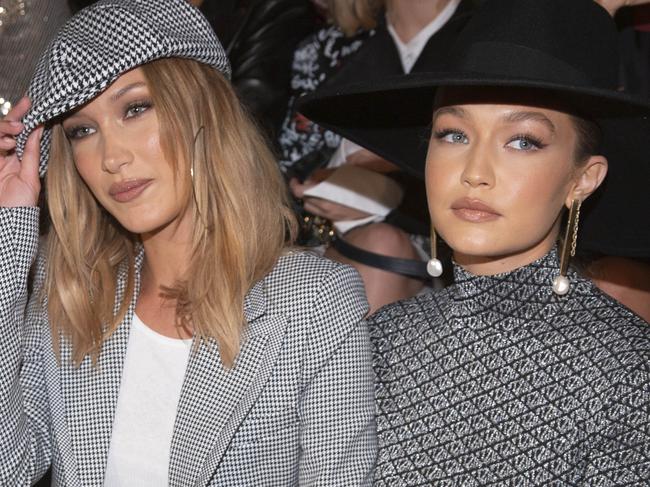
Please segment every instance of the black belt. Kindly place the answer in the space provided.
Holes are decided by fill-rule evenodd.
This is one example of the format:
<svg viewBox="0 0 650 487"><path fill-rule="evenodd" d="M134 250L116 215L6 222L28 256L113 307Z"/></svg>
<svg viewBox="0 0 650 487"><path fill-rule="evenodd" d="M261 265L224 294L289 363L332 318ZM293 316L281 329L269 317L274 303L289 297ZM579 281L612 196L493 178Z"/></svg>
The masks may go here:
<svg viewBox="0 0 650 487"><path fill-rule="evenodd" d="M402 275L411 278L426 280L430 280L431 278L426 269L426 263L420 260L399 258L387 256L368 251L347 242L340 237L336 237L331 244L341 255L352 260L366 265Z"/></svg>

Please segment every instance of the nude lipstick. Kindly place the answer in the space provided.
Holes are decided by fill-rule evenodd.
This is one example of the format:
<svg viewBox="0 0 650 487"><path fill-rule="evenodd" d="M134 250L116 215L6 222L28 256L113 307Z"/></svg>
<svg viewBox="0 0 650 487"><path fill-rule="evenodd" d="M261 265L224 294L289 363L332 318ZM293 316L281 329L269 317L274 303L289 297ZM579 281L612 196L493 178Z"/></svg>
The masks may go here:
<svg viewBox="0 0 650 487"><path fill-rule="evenodd" d="M153 180L151 179L133 179L131 180L121 181L112 184L109 189L109 195L116 201L122 203L130 202L139 196Z"/></svg>
<svg viewBox="0 0 650 487"><path fill-rule="evenodd" d="M454 215L463 220L474 223L480 223L493 221L499 218L501 214L480 200L467 198L462 198L453 202L451 206Z"/></svg>

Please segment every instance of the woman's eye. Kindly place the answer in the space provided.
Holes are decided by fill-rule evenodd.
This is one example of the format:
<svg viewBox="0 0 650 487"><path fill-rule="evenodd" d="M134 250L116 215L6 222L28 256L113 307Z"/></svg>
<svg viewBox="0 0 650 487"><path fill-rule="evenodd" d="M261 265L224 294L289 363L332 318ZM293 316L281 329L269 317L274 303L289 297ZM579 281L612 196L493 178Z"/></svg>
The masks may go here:
<svg viewBox="0 0 650 487"><path fill-rule="evenodd" d="M151 103L145 102L137 102L139 103L134 103L128 106L125 114L125 118L130 118L135 117L140 115L146 111L151 107Z"/></svg>
<svg viewBox="0 0 650 487"><path fill-rule="evenodd" d="M544 147L541 141L537 139L530 136L516 136L505 145L516 150L525 151L532 151L540 149Z"/></svg>
<svg viewBox="0 0 650 487"><path fill-rule="evenodd" d="M453 130L443 130L445 131L436 132L435 135L436 138L445 142L455 144L468 144L469 142L468 138L465 133L461 131Z"/></svg>
<svg viewBox="0 0 650 487"><path fill-rule="evenodd" d="M83 138L94 133L94 129L90 127L84 126L79 126L77 127L73 127L65 131L66 134L69 140L78 140Z"/></svg>

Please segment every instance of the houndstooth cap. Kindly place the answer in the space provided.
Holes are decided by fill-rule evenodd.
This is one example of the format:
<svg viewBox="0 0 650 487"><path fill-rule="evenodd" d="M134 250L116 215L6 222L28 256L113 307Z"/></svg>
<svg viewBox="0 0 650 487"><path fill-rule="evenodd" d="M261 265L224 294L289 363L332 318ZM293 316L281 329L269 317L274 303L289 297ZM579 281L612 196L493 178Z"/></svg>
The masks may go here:
<svg viewBox="0 0 650 487"><path fill-rule="evenodd" d="M212 66L229 78L231 71L225 51L205 17L185 0L102 0L82 10L66 22L39 60L28 91L33 106L23 119L25 128L17 139L17 153L21 160L27 137L38 125L45 124L41 142L39 172L41 176L45 174L49 157L51 131L47 122L89 101L103 91L124 72L155 59L171 57L189 58Z"/></svg>

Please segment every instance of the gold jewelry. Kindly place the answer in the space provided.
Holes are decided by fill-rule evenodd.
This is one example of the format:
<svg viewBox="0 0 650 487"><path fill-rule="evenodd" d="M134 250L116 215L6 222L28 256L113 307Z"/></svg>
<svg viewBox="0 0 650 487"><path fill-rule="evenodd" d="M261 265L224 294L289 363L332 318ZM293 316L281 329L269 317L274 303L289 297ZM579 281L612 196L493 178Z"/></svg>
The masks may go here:
<svg viewBox="0 0 650 487"><path fill-rule="evenodd" d="M437 236L432 222L431 221L430 230L430 237L431 253L431 257L427 263L427 273L433 277L440 277L443 272L443 267L441 261L437 257Z"/></svg>
<svg viewBox="0 0 650 487"><path fill-rule="evenodd" d="M194 165L196 153L196 145L199 138L199 135L203 135L204 127L203 125L198 128L193 140L192 152L191 156L190 173L192 185L192 189L194 196L196 202L196 193L194 187Z"/></svg>
<svg viewBox="0 0 650 487"><path fill-rule="evenodd" d="M553 281L553 291L559 295L566 295L570 287L570 282L566 276L567 274L570 258L575 256L577 241L578 226L580 213L580 209L582 201L578 199L574 199L571 204L563 243L561 252L560 263L560 273Z"/></svg>
<svg viewBox="0 0 650 487"><path fill-rule="evenodd" d="M203 223L206 228L209 228L209 226L201 214L200 207L197 195L195 179L194 177L195 175L194 167L196 154L196 146L199 139L199 135L203 136L202 137L202 150L205 161L205 152L204 127L202 124L197 131L194 137L192 149L190 169L190 173L192 194L194 201L196 209L200 219Z"/></svg>

